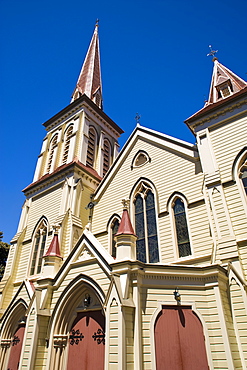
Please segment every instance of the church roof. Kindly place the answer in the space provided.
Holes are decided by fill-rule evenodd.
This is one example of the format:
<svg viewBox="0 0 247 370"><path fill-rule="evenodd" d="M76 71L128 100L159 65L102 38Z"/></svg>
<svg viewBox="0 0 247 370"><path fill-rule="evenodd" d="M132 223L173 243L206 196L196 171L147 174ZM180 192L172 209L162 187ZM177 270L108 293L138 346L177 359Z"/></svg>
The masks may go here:
<svg viewBox="0 0 247 370"><path fill-rule="evenodd" d="M79 75L75 89L72 96L72 102L82 95L85 94L92 100L102 109L102 82L101 78L100 57L99 44L98 27L98 23L97 21L95 28L85 59Z"/></svg>
<svg viewBox="0 0 247 370"><path fill-rule="evenodd" d="M85 165L79 161L77 157L75 157L70 163L66 164L64 164L55 169L52 173L48 173L44 175L36 181L30 184L25 188L23 190L24 193L33 189L37 186L39 186L43 183L46 183L48 179L50 180L58 175L60 175L63 171L68 170L75 166L76 166L81 169L92 178L99 182L102 180L102 177L98 174L96 170L95 170L89 166Z"/></svg>
<svg viewBox="0 0 247 370"><path fill-rule="evenodd" d="M134 230L132 226L128 211L127 209L123 209L123 212L120 224L118 230L118 231L116 234L116 236L121 235L135 235Z"/></svg>

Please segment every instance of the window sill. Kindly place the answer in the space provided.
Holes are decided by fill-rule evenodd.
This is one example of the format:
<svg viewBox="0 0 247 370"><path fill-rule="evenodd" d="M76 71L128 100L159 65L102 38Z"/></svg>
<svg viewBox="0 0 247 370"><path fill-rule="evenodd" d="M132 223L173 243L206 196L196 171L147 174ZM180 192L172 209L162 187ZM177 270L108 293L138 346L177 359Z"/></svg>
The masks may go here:
<svg viewBox="0 0 247 370"><path fill-rule="evenodd" d="M193 264L194 262L198 263L199 262L207 261L208 259L211 260L211 253L210 253L208 254L207 254L196 256L191 255L186 257L182 257L168 264L171 264L189 264Z"/></svg>

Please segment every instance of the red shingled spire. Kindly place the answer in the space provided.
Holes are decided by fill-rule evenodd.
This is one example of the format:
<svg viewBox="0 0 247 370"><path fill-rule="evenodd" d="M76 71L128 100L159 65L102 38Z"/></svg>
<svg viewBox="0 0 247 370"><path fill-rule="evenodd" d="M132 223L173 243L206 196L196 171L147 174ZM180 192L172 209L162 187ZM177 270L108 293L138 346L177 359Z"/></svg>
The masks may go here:
<svg viewBox="0 0 247 370"><path fill-rule="evenodd" d="M60 254L60 249L59 245L58 234L55 233L53 237L52 241L48 249L46 255L45 253L44 257L49 256L54 256L62 258L62 256Z"/></svg>
<svg viewBox="0 0 247 370"><path fill-rule="evenodd" d="M85 94L97 105L102 109L102 82L101 78L100 57L99 47L98 26L98 22L97 20L95 27L94 33L86 56L78 79L75 89L72 96L72 102L78 98L82 95Z"/></svg>
<svg viewBox="0 0 247 370"><path fill-rule="evenodd" d="M120 224L118 230L118 231L115 236L122 235L122 234L127 235L135 235L131 222L127 208L126 208L122 210L124 211L123 212Z"/></svg>
<svg viewBox="0 0 247 370"><path fill-rule="evenodd" d="M226 67L220 63L216 57L213 58L214 63L214 67L212 77L209 96L208 100L206 105L210 104L215 103L220 100L222 100L234 94L247 87L247 83L242 79Z"/></svg>

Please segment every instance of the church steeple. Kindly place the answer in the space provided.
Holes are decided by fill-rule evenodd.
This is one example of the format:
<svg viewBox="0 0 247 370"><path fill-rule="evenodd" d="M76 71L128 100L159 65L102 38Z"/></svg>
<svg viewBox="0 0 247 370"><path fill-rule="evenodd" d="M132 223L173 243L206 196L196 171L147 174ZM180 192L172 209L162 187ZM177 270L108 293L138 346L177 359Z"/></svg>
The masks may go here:
<svg viewBox="0 0 247 370"><path fill-rule="evenodd" d="M214 63L214 67L212 77L209 96L208 100L206 105L210 104L215 103L232 95L238 92L244 88L247 87L247 83L242 79L230 70L220 63L216 57L213 58Z"/></svg>
<svg viewBox="0 0 247 370"><path fill-rule="evenodd" d="M82 95L85 94L100 108L102 109L102 82L101 78L100 57L99 45L98 26L98 20L97 20L92 38L78 79L75 89L73 93L71 102L75 101L78 98Z"/></svg>

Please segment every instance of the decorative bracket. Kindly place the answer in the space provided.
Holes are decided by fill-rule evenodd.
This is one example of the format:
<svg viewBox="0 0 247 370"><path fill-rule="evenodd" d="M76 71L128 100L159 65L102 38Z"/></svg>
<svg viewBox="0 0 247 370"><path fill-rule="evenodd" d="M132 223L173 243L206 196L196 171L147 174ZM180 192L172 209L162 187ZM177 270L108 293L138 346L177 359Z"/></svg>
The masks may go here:
<svg viewBox="0 0 247 370"><path fill-rule="evenodd" d="M101 344L101 343L105 344L105 334L103 330L99 328L97 331L97 334L96 331L92 337L94 340L95 342L97 339L97 344Z"/></svg>

